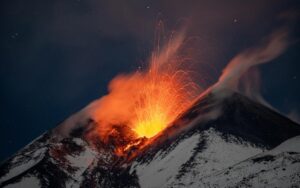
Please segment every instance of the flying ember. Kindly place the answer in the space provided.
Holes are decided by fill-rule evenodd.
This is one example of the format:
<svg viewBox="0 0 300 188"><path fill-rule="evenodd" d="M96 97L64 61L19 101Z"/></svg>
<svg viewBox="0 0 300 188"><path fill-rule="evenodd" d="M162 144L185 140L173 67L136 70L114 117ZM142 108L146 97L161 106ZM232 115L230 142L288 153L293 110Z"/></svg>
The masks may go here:
<svg viewBox="0 0 300 188"><path fill-rule="evenodd" d="M109 83L109 94L99 99L99 106L96 110L94 117L99 122L98 133L101 138L106 138L114 127L119 126L128 127L132 131L136 138L146 137L150 138L156 135L163 130L185 110L189 107L196 97L199 95L200 87L192 81L191 75L189 71L186 67L186 58L179 55L179 50L184 40L183 34L179 34L168 42L162 49L158 48L153 53L145 70L140 70L130 74L117 76Z"/></svg>
<svg viewBox="0 0 300 188"><path fill-rule="evenodd" d="M169 125L178 115L190 105L195 96L192 94L196 94L194 91L196 88L194 84L190 79L187 72L176 68L172 68L174 62L172 62L166 67L163 69L156 64L160 64L155 58L151 63L149 70L143 75L143 84L137 92L138 93L138 97L134 104L136 104L134 109L135 117L132 121L132 127L139 137L147 137L149 138L154 136Z"/></svg>

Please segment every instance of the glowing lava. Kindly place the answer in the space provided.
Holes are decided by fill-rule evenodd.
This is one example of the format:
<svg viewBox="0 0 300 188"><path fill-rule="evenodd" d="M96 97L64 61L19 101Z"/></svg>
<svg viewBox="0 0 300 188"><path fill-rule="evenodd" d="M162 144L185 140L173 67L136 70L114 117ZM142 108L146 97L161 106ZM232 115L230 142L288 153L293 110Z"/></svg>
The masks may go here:
<svg viewBox="0 0 300 188"><path fill-rule="evenodd" d="M154 136L165 128L183 111L190 105L193 98L193 93L189 92L194 90L196 87L192 88L194 83L189 80L185 79L190 77L188 77L187 73L182 70L173 70L171 67L167 68L167 71L158 71L154 65L145 75L145 80L144 84L138 92L138 99L134 110L135 116L132 122L132 127L139 137L145 137L149 138Z"/></svg>
<svg viewBox="0 0 300 188"><path fill-rule="evenodd" d="M149 64L149 68L142 74L143 82L141 86L137 91L137 97L133 104L135 104L133 113L135 114L131 122L131 127L139 137L145 137L149 138L154 136L164 129L181 113L187 108L198 94L198 87L192 80L187 72L179 67L183 63L177 53L183 41L183 37L181 34L167 45L162 51L154 53L153 54Z"/></svg>
<svg viewBox="0 0 300 188"><path fill-rule="evenodd" d="M98 123L98 134L104 141L116 126L128 126L132 133L125 134L134 134L136 138L140 138L145 137L149 138L154 136L163 130L183 112L186 108L190 106L193 101L199 94L200 88L192 80L189 72L185 68L186 59L179 55L178 51L183 42L183 35L177 35L163 48L153 52L152 57L150 58L148 67L144 70L140 70L131 74L117 76L109 83L109 93L98 101L94 113L94 118Z"/></svg>

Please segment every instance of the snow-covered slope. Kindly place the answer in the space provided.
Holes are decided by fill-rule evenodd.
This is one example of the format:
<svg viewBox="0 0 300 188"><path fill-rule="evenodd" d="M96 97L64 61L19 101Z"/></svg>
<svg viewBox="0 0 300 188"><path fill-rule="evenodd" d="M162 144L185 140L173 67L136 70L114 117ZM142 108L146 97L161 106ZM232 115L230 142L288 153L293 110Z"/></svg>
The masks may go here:
<svg viewBox="0 0 300 188"><path fill-rule="evenodd" d="M162 136L156 139L157 144L147 149L145 153L136 159L131 166L131 173L136 173L141 187L199 187L214 186L214 184L204 184L202 180L206 177L211 177L214 183L214 174L241 162L260 153L272 148L283 142L287 138L300 134L300 127L296 124L269 109L238 94L234 94L220 101L209 94L202 98L185 114ZM206 114L221 110L221 115L212 119L200 118L208 115ZM172 132L178 132L176 137L171 135L166 138L165 134ZM243 179L243 173L239 171L238 175ZM180 131L172 129L177 126ZM227 185L220 183L220 187ZM181 126L182 121L186 126ZM253 184L262 186L265 184Z"/></svg>
<svg viewBox="0 0 300 188"><path fill-rule="evenodd" d="M202 180L198 181L195 187L300 187L300 136L298 136L293 138L286 141L277 147L271 150L257 155L221 171L210 175L201 179Z"/></svg>
<svg viewBox="0 0 300 188"><path fill-rule="evenodd" d="M43 135L27 146L12 158L1 166L1 172L0 185L9 187L13 186L18 187L19 183L17 182L21 182L22 187L30 183L28 182L34 182L34 185L46 186L51 184L55 185L71 185L80 180L82 174L96 158L96 151L89 147L86 142L79 138L67 138L60 141L52 140L48 133Z"/></svg>
<svg viewBox="0 0 300 188"><path fill-rule="evenodd" d="M39 137L26 146L24 148L3 164L2 165L0 171L0 185L4 182L15 177L20 175L25 172L29 169L33 167L41 161L45 155L47 148L49 136L48 134L44 134Z"/></svg>
<svg viewBox="0 0 300 188"><path fill-rule="evenodd" d="M114 152L114 148L113 145L106 145L99 141L99 142L91 144L81 134L76 135L79 130L75 130L76 134L71 134L71 137L62 137L54 131L49 131L24 148L11 158L1 165L0 172L0 187L53 187L57 188L62 187L122 187L128 184L135 184L134 176L127 175L124 171L124 168L115 167L113 164L117 162L119 159Z"/></svg>
<svg viewBox="0 0 300 188"><path fill-rule="evenodd" d="M148 162L134 162L131 168L131 171L136 171L141 187L162 187L189 186L198 181L202 177L235 164L237 161L241 161L262 151L263 148L252 145L248 142L230 135L224 138L221 133L212 128L201 132L195 132L191 137L181 138L180 143L175 143L166 151L162 150L156 153L156 154L152 160Z"/></svg>
<svg viewBox="0 0 300 188"><path fill-rule="evenodd" d="M129 158L121 157L115 154L116 141L106 143L96 140L91 145L90 137L86 137L96 122L84 116L77 115L69 120L65 126L61 126L44 134L25 147L0 166L0 187L113 187L154 187L219 187L254 186L263 187L267 185L271 187L276 184L289 187L299 184L300 179L299 174L299 136L279 146L279 144L292 137L300 135L300 126L279 114L237 93L227 94L221 97L217 96L213 93L207 92L189 109L183 114L168 128L152 139L151 144L142 149L135 155L128 154ZM77 123L74 130L63 134L58 133L68 127L72 127L72 123ZM119 142L123 142L122 138Z"/></svg>

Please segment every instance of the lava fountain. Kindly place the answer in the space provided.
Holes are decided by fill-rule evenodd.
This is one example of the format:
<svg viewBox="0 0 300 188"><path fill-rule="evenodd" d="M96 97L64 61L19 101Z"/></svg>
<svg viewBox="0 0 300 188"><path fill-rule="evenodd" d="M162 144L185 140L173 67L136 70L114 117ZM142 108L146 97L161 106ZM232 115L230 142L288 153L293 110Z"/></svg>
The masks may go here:
<svg viewBox="0 0 300 188"><path fill-rule="evenodd" d="M199 86L194 83L191 78L188 71L178 67L183 63L180 57L176 56L176 53L182 42L182 36L172 42L159 54L154 54L150 62L150 66L143 75L143 84L138 91L137 99L135 103L134 111L135 117L132 122L132 127L139 137L145 137L149 138L152 137L161 131L189 106L198 94Z"/></svg>
<svg viewBox="0 0 300 188"><path fill-rule="evenodd" d="M107 95L99 99L93 109L93 119L98 122L97 132L101 139L105 140L117 129L127 130L135 138L152 138L164 129L192 104L194 100L199 94L201 90L199 86L193 82L190 71L186 68L188 63L186 58L180 55L179 51L184 41L184 34L180 33L172 37L163 48L156 47L156 49L153 53L145 70L138 70L134 73L123 75L118 75L110 82Z"/></svg>

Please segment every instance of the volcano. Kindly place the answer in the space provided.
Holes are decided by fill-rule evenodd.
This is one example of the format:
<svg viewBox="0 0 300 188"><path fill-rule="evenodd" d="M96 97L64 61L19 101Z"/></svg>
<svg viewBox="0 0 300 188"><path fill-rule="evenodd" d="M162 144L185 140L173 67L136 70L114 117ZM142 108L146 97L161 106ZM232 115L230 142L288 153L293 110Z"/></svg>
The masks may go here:
<svg viewBox="0 0 300 188"><path fill-rule="evenodd" d="M258 187L295 187L300 186L300 125L294 122L275 111L259 103L254 101L239 93L228 90L214 91L210 88L196 100L191 107L178 116L176 120L153 138L140 138L123 151L121 156L115 148L131 142L130 136L125 137L121 134L111 138L105 143L89 135L98 122L90 118L80 119L80 126L75 126L67 136L60 133L66 121L54 129L46 132L1 164L0 173L0 187L136 187Z"/></svg>

